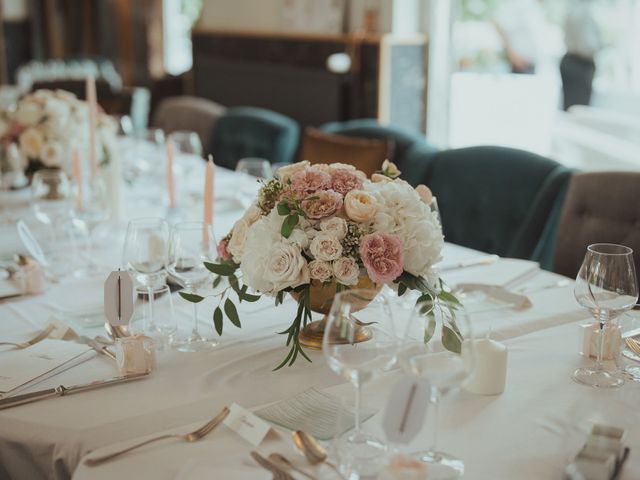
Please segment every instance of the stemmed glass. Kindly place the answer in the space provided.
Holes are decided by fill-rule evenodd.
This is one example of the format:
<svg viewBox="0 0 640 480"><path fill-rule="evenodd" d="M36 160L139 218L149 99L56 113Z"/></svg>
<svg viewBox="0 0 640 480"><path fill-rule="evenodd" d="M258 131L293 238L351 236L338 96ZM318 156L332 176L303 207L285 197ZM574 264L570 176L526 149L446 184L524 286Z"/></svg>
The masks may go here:
<svg viewBox="0 0 640 480"><path fill-rule="evenodd" d="M246 209L251 205L251 200L247 201L247 198L253 198L256 194L258 190L257 180L262 179L270 179L272 176L272 169L269 161L262 158L244 158L239 161L236 166L236 172L243 174L238 191L238 200Z"/></svg>
<svg viewBox="0 0 640 480"><path fill-rule="evenodd" d="M168 224L164 219L156 218L143 218L130 221L127 227L123 251L123 263L138 283L146 289L149 298L148 307L148 313L145 317L145 332L151 336L158 336L159 332L154 322L154 291L156 287L163 286L166 280L167 250L169 231Z"/></svg>
<svg viewBox="0 0 640 480"><path fill-rule="evenodd" d="M400 343L390 306L386 298L376 290L354 289L337 294L334 299L324 332L323 343L323 351L330 368L350 381L355 388L355 427L353 431L346 434L340 449L345 461L340 460L343 470L354 472L358 475L369 475L377 473L384 464L387 448L383 441L362 431L361 424L361 396L362 384L381 371L389 368L395 363Z"/></svg>
<svg viewBox="0 0 640 480"><path fill-rule="evenodd" d="M184 154L202 157L203 149L200 139L197 133L192 131L183 130L173 132L168 136L174 143L177 152Z"/></svg>
<svg viewBox="0 0 640 480"><path fill-rule="evenodd" d="M618 387L624 383L624 378L618 373L616 365L604 365L603 360L603 353L605 332L606 328L612 326L619 315L633 308L638 299L638 287L632 249L622 245L603 243L589 245L582 265L578 273L574 290L574 294L579 304L588 309L600 326L597 343L596 361L594 365L576 369L573 374L573 379L578 382L595 387Z"/></svg>
<svg viewBox="0 0 640 480"><path fill-rule="evenodd" d="M205 261L214 262L216 258L216 243L211 226L200 222L183 222L175 225L172 230L170 242L168 271L173 276L188 290L195 294L197 290L211 279L211 274L204 265ZM177 339L174 344L179 351L192 352L215 347L218 343L215 339L203 337L199 331L199 324L197 303L193 303L193 328L191 334L185 339Z"/></svg>
<svg viewBox="0 0 640 480"><path fill-rule="evenodd" d="M428 463L429 479L451 479L460 477L464 472L464 461L438 449L438 413L440 400L455 393L464 382L471 375L475 361L475 353L470 321L462 305L451 302L439 301L437 305L432 302L419 302L413 310L405 331L401 356L403 367L413 373L428 380L431 386L430 402L432 407L433 431L431 446L427 451L414 454L415 458Z"/></svg>
<svg viewBox="0 0 640 480"><path fill-rule="evenodd" d="M94 235L95 229L109 219L110 215L110 211L106 186L104 181L99 176L89 182L87 190L79 189L79 193L82 192L83 196L81 207L76 209L75 215L82 223L86 230L87 236L87 257L88 264L86 268L76 273L82 276L93 275L103 273L101 268L93 259L92 252L94 245Z"/></svg>

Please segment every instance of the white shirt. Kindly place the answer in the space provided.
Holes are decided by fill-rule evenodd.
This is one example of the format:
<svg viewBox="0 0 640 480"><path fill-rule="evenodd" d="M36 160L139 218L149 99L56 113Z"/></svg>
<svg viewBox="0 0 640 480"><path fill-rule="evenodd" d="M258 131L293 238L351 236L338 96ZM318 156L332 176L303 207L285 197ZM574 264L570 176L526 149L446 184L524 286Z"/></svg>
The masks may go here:
<svg viewBox="0 0 640 480"><path fill-rule="evenodd" d="M592 59L596 52L602 48L602 44L599 29L592 15L589 1L583 0L584 1L573 2L570 6L565 21L565 41L568 53L574 54L585 58Z"/></svg>
<svg viewBox="0 0 640 480"><path fill-rule="evenodd" d="M535 65L539 57L541 48L541 42L544 35L545 20L543 9L538 0L511 0L502 4L498 9L494 17L495 23L499 25L503 31L513 52L525 59L530 63Z"/></svg>

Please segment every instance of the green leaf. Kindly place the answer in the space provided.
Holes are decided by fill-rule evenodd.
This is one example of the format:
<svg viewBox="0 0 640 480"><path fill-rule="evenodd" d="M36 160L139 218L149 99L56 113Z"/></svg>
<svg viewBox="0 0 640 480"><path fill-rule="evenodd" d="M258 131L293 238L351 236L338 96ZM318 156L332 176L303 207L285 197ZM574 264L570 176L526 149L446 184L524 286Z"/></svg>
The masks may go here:
<svg viewBox="0 0 640 480"><path fill-rule="evenodd" d="M224 310L226 314L229 319L236 327L241 328L241 325L237 310L235 306L231 300L227 298L224 305Z"/></svg>
<svg viewBox="0 0 640 480"><path fill-rule="evenodd" d="M260 295L256 295L245 293L242 294L242 299L248 302L254 302L258 301L261 297Z"/></svg>
<svg viewBox="0 0 640 480"><path fill-rule="evenodd" d="M291 234L293 230L298 223L299 219L299 216L296 212L287 216L284 220L281 229L281 233L283 237L288 238Z"/></svg>
<svg viewBox="0 0 640 480"><path fill-rule="evenodd" d="M284 216L290 214L291 210L287 202L286 201L282 201L277 204L277 211L279 215Z"/></svg>
<svg viewBox="0 0 640 480"><path fill-rule="evenodd" d="M223 331L223 315L222 311L219 306L215 309L213 316L213 320L216 332L217 332L219 336L221 336Z"/></svg>
<svg viewBox="0 0 640 480"><path fill-rule="evenodd" d="M461 339L452 329L445 325L442 325L442 344L446 349L455 353L461 353Z"/></svg>
<svg viewBox="0 0 640 480"><path fill-rule="evenodd" d="M229 276L233 274L237 269L237 265L229 264L219 264L208 262L204 262L205 267L210 271L215 274L222 276Z"/></svg>
<svg viewBox="0 0 640 480"><path fill-rule="evenodd" d="M398 296L403 296L407 289L407 286L403 283L399 283L398 288Z"/></svg>
<svg viewBox="0 0 640 480"><path fill-rule="evenodd" d="M219 276L216 276L211 287L215 289L217 287L218 287L221 282L223 278L224 277L217 275Z"/></svg>
<svg viewBox="0 0 640 480"><path fill-rule="evenodd" d="M179 292L179 295L186 300L192 303L199 303L204 300L205 297L196 294L183 292Z"/></svg>
<svg viewBox="0 0 640 480"><path fill-rule="evenodd" d="M430 316L429 320L424 332L424 344L426 344L430 341L434 334L435 333L436 325L435 317L434 316Z"/></svg>
<svg viewBox="0 0 640 480"><path fill-rule="evenodd" d="M438 295L439 298L444 301L450 303L457 305L461 305L458 299L452 294L443 290Z"/></svg>

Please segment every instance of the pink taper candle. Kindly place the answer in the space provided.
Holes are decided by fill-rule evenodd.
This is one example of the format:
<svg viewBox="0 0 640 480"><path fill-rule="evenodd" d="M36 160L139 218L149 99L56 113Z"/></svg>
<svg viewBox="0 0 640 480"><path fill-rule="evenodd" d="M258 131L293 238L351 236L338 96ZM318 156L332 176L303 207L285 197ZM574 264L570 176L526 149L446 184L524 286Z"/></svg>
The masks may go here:
<svg viewBox="0 0 640 480"><path fill-rule="evenodd" d="M176 204L176 200L175 181L173 168L174 160L174 143L169 137L166 141L166 154L167 158L166 171L166 177L169 205L170 208L175 208Z"/></svg>
<svg viewBox="0 0 640 480"><path fill-rule="evenodd" d="M203 232L203 243L208 246L208 236L206 230L207 226L213 224L214 196L215 165L212 157L210 154L208 160L206 167L205 180L204 205L204 221L205 229Z"/></svg>
<svg viewBox="0 0 640 480"><path fill-rule="evenodd" d="M89 154L91 174L91 178L94 179L97 173L98 162L96 156L96 139L97 117L97 98L95 78L90 74L86 79L86 100L88 104L89 112Z"/></svg>
<svg viewBox="0 0 640 480"><path fill-rule="evenodd" d="M77 211L83 211L83 187L82 168L80 156L78 149L74 146L72 153L72 173L77 185L76 206Z"/></svg>

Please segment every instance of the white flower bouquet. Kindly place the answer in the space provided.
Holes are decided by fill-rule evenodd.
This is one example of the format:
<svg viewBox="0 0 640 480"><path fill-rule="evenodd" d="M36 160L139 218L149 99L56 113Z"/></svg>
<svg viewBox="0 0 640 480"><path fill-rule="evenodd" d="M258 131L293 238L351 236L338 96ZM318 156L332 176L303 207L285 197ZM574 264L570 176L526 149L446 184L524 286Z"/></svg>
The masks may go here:
<svg viewBox="0 0 640 480"><path fill-rule="evenodd" d="M438 216L430 209L431 192L423 185L415 189L399 177L400 173L392 163L385 162L381 171L368 180L365 174L352 166L339 163L312 165L304 161L278 169L277 178L264 182L255 202L235 224L231 232L218 243L218 263L206 263L207 268L216 275L214 287L219 285L223 276L229 280L229 286L220 296L220 302L213 315L215 328L221 335L224 313L236 326L240 326L237 310L229 295L235 291L239 301L257 301L262 294L276 297L276 306L283 302L285 293L291 293L299 305L296 318L285 332L290 353L277 368L293 364L299 354L308 359L297 337L311 319L314 295L320 287L329 289L331 299L334 292L356 287L364 277L369 285L388 285L403 295L408 289L420 292L418 302L427 302L431 305L440 298L449 301L456 298L444 290L434 265L440 260L444 242ZM193 302L202 301L204 297L181 292L182 297ZM459 349L459 345L452 345L451 349Z"/></svg>
<svg viewBox="0 0 640 480"><path fill-rule="evenodd" d="M89 107L87 102L78 99L74 94L61 90L39 90L25 96L19 101L15 110L6 113L0 119L0 142L5 145L13 143L17 144L24 167L29 173L41 168L59 168L69 171L71 167L71 149L74 144L79 148L86 148L88 144ZM117 126L111 118L102 112L98 112L96 138L97 159L100 165L106 165L113 150L117 131Z"/></svg>

